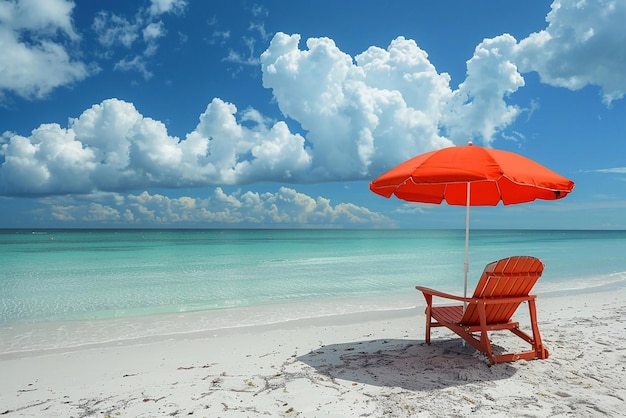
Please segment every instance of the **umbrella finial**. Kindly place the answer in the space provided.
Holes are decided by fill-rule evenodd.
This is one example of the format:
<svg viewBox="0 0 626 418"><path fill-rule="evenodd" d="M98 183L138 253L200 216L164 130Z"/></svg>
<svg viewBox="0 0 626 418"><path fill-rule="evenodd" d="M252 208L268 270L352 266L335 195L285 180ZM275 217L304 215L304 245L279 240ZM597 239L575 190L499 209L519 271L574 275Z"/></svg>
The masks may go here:
<svg viewBox="0 0 626 418"><path fill-rule="evenodd" d="M469 142L468 140L468 146L472 146L473 144L474 143L470 140Z"/></svg>

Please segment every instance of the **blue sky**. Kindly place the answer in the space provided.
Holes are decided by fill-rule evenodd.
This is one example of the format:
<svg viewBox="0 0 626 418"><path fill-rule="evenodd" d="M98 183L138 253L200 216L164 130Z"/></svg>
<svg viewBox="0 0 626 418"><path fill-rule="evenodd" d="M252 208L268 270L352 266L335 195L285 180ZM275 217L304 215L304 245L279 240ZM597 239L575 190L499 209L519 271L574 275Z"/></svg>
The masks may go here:
<svg viewBox="0 0 626 418"><path fill-rule="evenodd" d="M577 182L575 190L566 199L505 207L472 208L471 228L626 229L626 71L626 2L609 0L513 1L376 1L216 1L154 0L134 1L0 0L0 228L151 227L199 227L464 228L464 208L441 205L420 205L381 197L368 191L369 182L405 159L426 151L467 142L518 152Z"/></svg>

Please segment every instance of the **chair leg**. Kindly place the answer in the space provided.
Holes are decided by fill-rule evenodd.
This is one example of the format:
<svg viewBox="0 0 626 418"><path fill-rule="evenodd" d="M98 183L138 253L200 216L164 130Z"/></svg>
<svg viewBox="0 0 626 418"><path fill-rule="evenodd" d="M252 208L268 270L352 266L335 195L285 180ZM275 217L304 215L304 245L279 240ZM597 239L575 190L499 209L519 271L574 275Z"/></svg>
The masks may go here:
<svg viewBox="0 0 626 418"><path fill-rule="evenodd" d="M427 305L425 314L426 318L425 337L425 343L430 346L431 326L432 317L431 319L432 298L432 295L425 295L426 301L427 301Z"/></svg>
<svg viewBox="0 0 626 418"><path fill-rule="evenodd" d="M487 330L485 305L482 303L478 303L477 307L479 315L481 328L480 335L480 343L481 347L480 351L483 351L489 359L491 365L494 365L496 363L496 359L493 354L491 344Z"/></svg>
<svg viewBox="0 0 626 418"><path fill-rule="evenodd" d="M531 325L533 336L534 343L533 344L533 348L535 351L538 358L543 359L548 358L548 352L543 346L542 341L537 322L537 315L535 302L534 298L528 301Z"/></svg>
<svg viewBox="0 0 626 418"><path fill-rule="evenodd" d="M521 359L531 360L532 359L547 359L549 356L549 352L543 345L537 322L537 316L535 300L531 298L528 302L532 335L528 334L517 327L510 329L510 331L531 345L533 351L529 351L518 353L512 353L495 356L497 363L503 362L514 361Z"/></svg>

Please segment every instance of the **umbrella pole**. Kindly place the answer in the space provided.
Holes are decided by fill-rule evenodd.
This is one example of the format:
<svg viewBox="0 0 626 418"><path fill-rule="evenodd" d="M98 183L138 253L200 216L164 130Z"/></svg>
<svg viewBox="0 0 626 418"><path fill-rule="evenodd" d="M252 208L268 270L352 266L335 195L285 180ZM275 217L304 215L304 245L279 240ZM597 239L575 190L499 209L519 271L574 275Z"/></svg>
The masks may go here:
<svg viewBox="0 0 626 418"><path fill-rule="evenodd" d="M469 230L470 208L470 182L468 182L467 185L466 215L465 243L465 249L464 272L464 297L467 297L467 282L469 266L468 256L469 240ZM464 311L467 304L468 303L464 302Z"/></svg>
<svg viewBox="0 0 626 418"><path fill-rule="evenodd" d="M464 272L464 297L467 298L467 281L469 266L468 256L469 242L469 230L470 208L470 182L468 182L467 185L466 211L466 218L465 241L465 249ZM468 302L464 301L463 308L464 314L467 307L467 303ZM465 347L466 345L466 340L462 340L462 346Z"/></svg>

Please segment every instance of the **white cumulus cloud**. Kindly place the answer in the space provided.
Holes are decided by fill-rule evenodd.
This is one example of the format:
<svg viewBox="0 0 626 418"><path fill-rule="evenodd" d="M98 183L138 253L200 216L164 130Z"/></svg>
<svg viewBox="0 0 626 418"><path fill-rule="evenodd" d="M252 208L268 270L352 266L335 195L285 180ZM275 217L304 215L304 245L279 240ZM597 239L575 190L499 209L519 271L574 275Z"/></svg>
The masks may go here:
<svg viewBox="0 0 626 418"><path fill-rule="evenodd" d="M80 40L73 27L71 19L71 13L74 7L74 2L63 0L18 0L18 1L0 1L0 101L9 92L28 99L45 97L48 93L57 87L75 83L91 75L89 67L80 60L71 56L72 45Z"/></svg>
<svg viewBox="0 0 626 418"><path fill-rule="evenodd" d="M551 11L546 18L548 25L546 29L532 34L520 42L517 60L520 70L524 72L537 71L543 83L575 90L591 84L601 87L603 100L607 104L623 97L626 92L626 47L626 3L622 0L556 0L552 3Z"/></svg>
<svg viewBox="0 0 626 418"><path fill-rule="evenodd" d="M264 86L272 89L278 105L285 116L297 120L307 132L307 139L312 145L315 178L333 180L352 180L361 179L370 172L377 172L411 153L452 145L450 141L438 134L437 122L440 118L442 102L451 95L448 74L438 74L416 42L401 37L394 40L386 50L373 46L354 59L340 50L330 38L312 38L307 41L305 50L299 50L300 36L277 33L261 57Z"/></svg>
<svg viewBox="0 0 626 418"><path fill-rule="evenodd" d="M44 216L57 221L113 225L117 223L128 225L147 226L172 225L191 226L214 225L250 227L248 226L280 225L290 227L319 227L335 225L353 226L366 225L389 226L391 221L386 217L356 205L341 203L334 205L328 199L321 197L315 198L286 187L281 187L275 192L258 193L249 191L238 191L228 194L218 187L204 198L183 196L175 198L145 191L139 194L96 194L81 199L70 196L51 198L47 202L49 209Z"/></svg>
<svg viewBox="0 0 626 418"><path fill-rule="evenodd" d="M492 39L486 39L477 46L472 57L467 63L467 71L466 78L454 92L453 97L446 105L441 122L445 131L456 144L465 144L469 139L480 138L487 146L495 139L495 135L514 122L520 111L518 107L508 104L506 99L525 84L523 78L514 62L517 42L511 35L502 35Z"/></svg>
<svg viewBox="0 0 626 418"><path fill-rule="evenodd" d="M199 125L182 140L169 134L163 123L140 114L132 104L116 99L109 99L91 107L78 117L70 119L67 128L56 124L44 124L32 131L28 137L6 132L0 143L0 190L3 195L48 195L72 193L91 193L97 191L120 191L148 187L190 187L223 184L241 184L265 181L302 180L311 163L304 137L291 133L284 122L273 123L259 116L258 112L247 110L238 121L236 106L214 99L200 117Z"/></svg>

